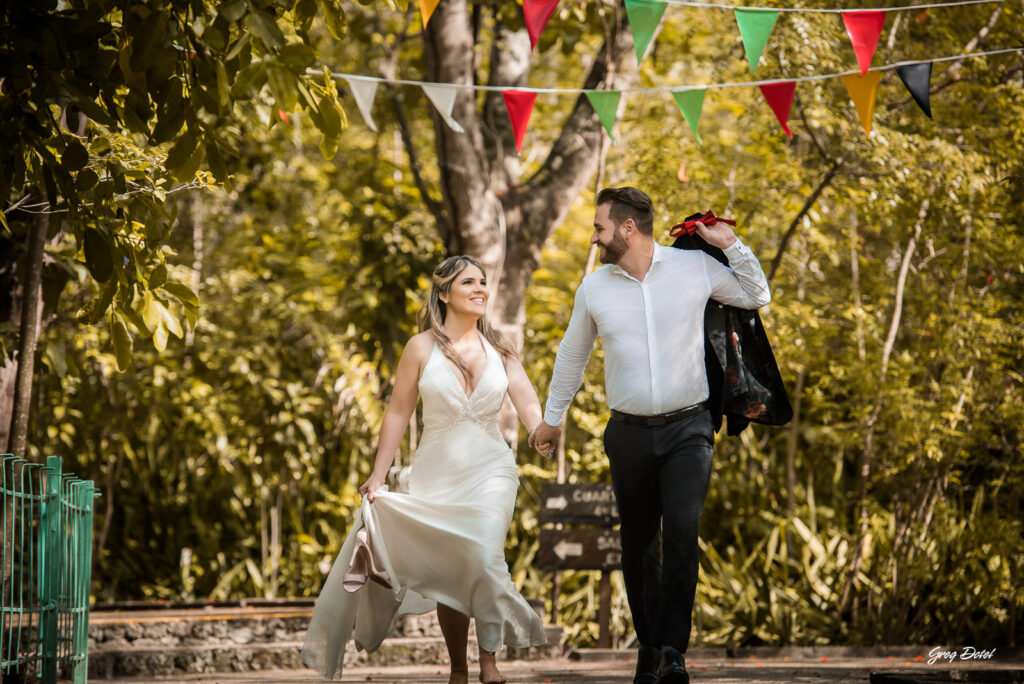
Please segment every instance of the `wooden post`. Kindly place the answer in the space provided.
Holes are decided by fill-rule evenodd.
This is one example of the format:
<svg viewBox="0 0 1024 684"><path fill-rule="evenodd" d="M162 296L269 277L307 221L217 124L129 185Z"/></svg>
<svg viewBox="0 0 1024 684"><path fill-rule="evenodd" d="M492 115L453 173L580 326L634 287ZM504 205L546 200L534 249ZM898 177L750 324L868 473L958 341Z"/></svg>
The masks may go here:
<svg viewBox="0 0 1024 684"><path fill-rule="evenodd" d="M610 631L611 595L610 572L602 569L599 588L599 609L598 613L599 629L598 648L611 648L611 635Z"/></svg>

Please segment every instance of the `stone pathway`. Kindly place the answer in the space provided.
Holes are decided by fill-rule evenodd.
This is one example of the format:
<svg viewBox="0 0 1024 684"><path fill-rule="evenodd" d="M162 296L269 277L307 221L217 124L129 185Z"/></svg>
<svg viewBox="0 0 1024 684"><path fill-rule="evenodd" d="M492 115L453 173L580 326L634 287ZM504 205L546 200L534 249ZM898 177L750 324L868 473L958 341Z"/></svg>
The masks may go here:
<svg viewBox="0 0 1024 684"><path fill-rule="evenodd" d="M927 664L927 652L910 655L902 648L900 654L887 656L818 655L822 649L758 649L759 653L740 657L725 657L719 649L695 649L687 662L693 683L736 684L759 683L822 684L836 682L869 684L872 680L893 683L969 681L974 682L1022 682L1024 660L1019 653L982 662ZM633 671L633 658L628 652L596 651L569 658L501 662L500 667L510 683L567 684L629 684ZM174 682L204 682L210 684L299 684L325 681L309 671L277 670L239 673L208 673L162 677L139 677L102 680L113 684L152 684ZM378 684L444 684L447 680L447 667L435 665L353 667L346 670L339 681L344 683L371 682ZM475 665L471 664L471 682L477 681Z"/></svg>

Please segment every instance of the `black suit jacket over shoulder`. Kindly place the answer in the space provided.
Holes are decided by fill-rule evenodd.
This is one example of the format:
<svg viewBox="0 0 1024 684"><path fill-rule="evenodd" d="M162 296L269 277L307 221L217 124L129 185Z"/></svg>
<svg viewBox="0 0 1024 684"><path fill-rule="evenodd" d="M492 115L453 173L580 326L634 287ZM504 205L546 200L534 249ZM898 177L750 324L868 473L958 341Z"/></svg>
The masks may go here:
<svg viewBox="0 0 1024 684"><path fill-rule="evenodd" d="M737 308L711 299L706 306L704 316L705 363L709 390L708 403L716 433L720 430L723 416L728 417L727 434L731 436L739 434L751 422L772 425L785 425L792 417L792 409L766 333L757 311ZM712 246L697 236L681 235L671 246L682 249L700 249L727 266L729 262L721 249Z"/></svg>

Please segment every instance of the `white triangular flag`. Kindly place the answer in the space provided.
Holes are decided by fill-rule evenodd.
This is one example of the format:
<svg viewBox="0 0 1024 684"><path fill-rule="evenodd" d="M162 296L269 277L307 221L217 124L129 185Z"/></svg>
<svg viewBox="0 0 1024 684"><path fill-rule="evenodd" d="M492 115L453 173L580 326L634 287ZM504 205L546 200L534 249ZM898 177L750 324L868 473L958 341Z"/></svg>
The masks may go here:
<svg viewBox="0 0 1024 684"><path fill-rule="evenodd" d="M448 126L457 132L464 132L463 127L456 121L452 118L451 114L457 92L457 88L442 86L435 86L424 84L422 88L424 92L434 105Z"/></svg>
<svg viewBox="0 0 1024 684"><path fill-rule="evenodd" d="M376 132L378 130L372 118L371 110L375 97L376 91L378 87L378 82L374 80L365 80L354 78L345 78L351 89L359 110L365 122L370 129Z"/></svg>

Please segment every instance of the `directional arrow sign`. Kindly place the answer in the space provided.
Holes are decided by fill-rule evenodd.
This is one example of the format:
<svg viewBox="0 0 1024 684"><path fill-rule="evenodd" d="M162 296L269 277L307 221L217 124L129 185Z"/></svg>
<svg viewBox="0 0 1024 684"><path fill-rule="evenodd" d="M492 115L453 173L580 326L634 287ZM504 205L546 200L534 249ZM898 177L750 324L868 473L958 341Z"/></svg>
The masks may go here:
<svg viewBox="0 0 1024 684"><path fill-rule="evenodd" d="M583 553L583 543L571 543L565 540L561 540L553 549L555 553L561 560L565 560L569 556L581 556Z"/></svg>
<svg viewBox="0 0 1024 684"><path fill-rule="evenodd" d="M583 484L542 484L542 500L544 504L540 512L540 523L570 523L612 526L618 524L618 513L612 486L606 483L587 483Z"/></svg>
<svg viewBox="0 0 1024 684"><path fill-rule="evenodd" d="M540 532L540 546L537 558L538 567L545 570L566 569L601 569L606 570L619 569L621 564L621 542L618 530L600 529L555 530L542 528Z"/></svg>
<svg viewBox="0 0 1024 684"><path fill-rule="evenodd" d="M568 505L568 500L563 496L557 496L559 497L550 498L546 501L545 508L553 510L564 510Z"/></svg>

